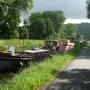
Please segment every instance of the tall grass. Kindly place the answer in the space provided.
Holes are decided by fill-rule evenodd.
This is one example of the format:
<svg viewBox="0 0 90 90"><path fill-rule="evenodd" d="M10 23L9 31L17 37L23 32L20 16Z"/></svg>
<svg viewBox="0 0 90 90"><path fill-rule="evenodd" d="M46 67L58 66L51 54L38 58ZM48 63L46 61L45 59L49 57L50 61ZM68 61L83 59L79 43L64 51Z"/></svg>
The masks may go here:
<svg viewBox="0 0 90 90"><path fill-rule="evenodd" d="M30 67L26 68L26 69L19 73L14 75L14 77L10 80L6 80L6 82L2 83L0 83L0 90L37 90L39 89L53 78L54 78L57 73L58 72L66 65L72 61L70 60L73 60L75 56L73 55L77 54L75 53L79 51L81 46L76 46L74 50L73 48L73 51L70 51L73 53L69 53L61 55L62 54L55 55L51 58L46 59L43 61L39 63L35 63L30 65ZM10 42L10 45L15 45L15 47L21 46L22 42L21 40L11 40L11 42L7 40L5 41L2 40L0 44L1 46L4 45L8 45ZM30 40L30 41L25 40L25 44L27 45L28 44L31 46L28 48L31 48L35 46L36 47L40 46L38 45L41 44L43 45L43 41L39 41L33 40L35 41ZM19 50L18 47L17 50Z"/></svg>
<svg viewBox="0 0 90 90"><path fill-rule="evenodd" d="M31 65L29 68L27 68L22 72L18 74L16 74L14 78L11 78L13 79L7 82L9 83L5 84L1 84L0 86L0 90L37 90L53 78L56 73L58 72L68 63L74 58L72 55L66 54L64 55L56 55L52 58L51 59L47 59L38 64Z"/></svg>
<svg viewBox="0 0 90 90"><path fill-rule="evenodd" d="M22 40L16 39L12 39L10 40L0 40L0 50L5 50L9 49L7 48L11 46L15 47L15 51L21 51L25 49L30 49L34 47L39 47L41 45L42 47L44 42L41 40L26 40L28 39Z"/></svg>

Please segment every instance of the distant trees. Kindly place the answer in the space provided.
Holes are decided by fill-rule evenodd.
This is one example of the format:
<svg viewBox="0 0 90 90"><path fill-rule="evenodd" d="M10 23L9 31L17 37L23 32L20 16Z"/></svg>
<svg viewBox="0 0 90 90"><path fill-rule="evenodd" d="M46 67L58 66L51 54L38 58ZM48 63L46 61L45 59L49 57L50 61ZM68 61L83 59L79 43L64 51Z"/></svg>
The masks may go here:
<svg viewBox="0 0 90 90"><path fill-rule="evenodd" d="M73 24L65 24L63 27L62 31L61 32L61 38L73 38L77 37L77 26Z"/></svg>
<svg viewBox="0 0 90 90"><path fill-rule="evenodd" d="M45 35L45 38L50 38L50 36L53 36L54 31L54 27L52 21L51 22L50 18L45 18L46 29L45 33L44 37Z"/></svg>
<svg viewBox="0 0 90 90"><path fill-rule="evenodd" d="M45 11L47 12L43 12L44 19L45 18L49 18L53 24L54 28L54 32L58 33L61 27L64 22L65 18L64 13L61 11Z"/></svg>
<svg viewBox="0 0 90 90"><path fill-rule="evenodd" d="M46 31L46 24L44 19L43 18L39 18L35 20L34 19L34 23L33 21L30 26L31 28L30 27L30 31L31 35L30 33L31 36L30 37L34 39L43 39Z"/></svg>
<svg viewBox="0 0 90 90"><path fill-rule="evenodd" d="M44 39L48 37L50 36L48 35L52 35L53 31L53 25L50 19L48 18L39 18L37 19L33 22L31 23L30 28L30 34L31 36L30 37L34 39Z"/></svg>
<svg viewBox="0 0 90 90"><path fill-rule="evenodd" d="M17 29L20 22L20 12L23 11L27 11L32 8L33 5L31 4L33 3L32 0L0 0L0 38L10 39L11 38L18 38L19 36L18 29Z"/></svg>
<svg viewBox="0 0 90 90"><path fill-rule="evenodd" d="M24 20L23 23L24 21L24 26L19 28L17 27L19 27L20 19L20 12L23 11L27 11L32 8L33 4L32 6L33 1L32 3L33 0L1 0L0 3L0 38L3 39L17 38L24 39L29 39L27 38L36 39L46 39L50 38L54 39L56 38L60 38L64 37L65 38L74 37L75 33L76 33L75 29L76 29L74 25L69 24L67 25L63 25L65 18L64 13L61 11L46 11L41 13L41 12L32 13L29 18Z"/></svg>
<svg viewBox="0 0 90 90"><path fill-rule="evenodd" d="M77 36L77 29L76 25L72 24L68 24L64 25L63 22L64 24L65 17L62 11L45 11L47 12L39 13L41 12L32 13L30 16L28 20L29 22L28 28L29 32L29 38L36 39L49 39L47 38L52 39L60 39L65 38L63 39L69 38L73 38Z"/></svg>
<svg viewBox="0 0 90 90"><path fill-rule="evenodd" d="M90 40L90 23L82 23L77 25L78 29L78 31L80 34L81 35L82 35L84 39Z"/></svg>
<svg viewBox="0 0 90 90"><path fill-rule="evenodd" d="M39 13L41 12L34 13L33 12L29 18L30 24L30 31L29 29L30 33L30 38L34 38L35 40L35 38L42 39L48 38L53 36L55 32L56 33L58 34L59 33L63 23L64 23L65 18L63 12L61 11L45 11L47 12Z"/></svg>
<svg viewBox="0 0 90 90"><path fill-rule="evenodd" d="M86 5L87 13L87 17L90 18L90 0L86 0L87 7ZM83 34L85 38L89 39L89 30L86 36L85 37L85 33Z"/></svg>

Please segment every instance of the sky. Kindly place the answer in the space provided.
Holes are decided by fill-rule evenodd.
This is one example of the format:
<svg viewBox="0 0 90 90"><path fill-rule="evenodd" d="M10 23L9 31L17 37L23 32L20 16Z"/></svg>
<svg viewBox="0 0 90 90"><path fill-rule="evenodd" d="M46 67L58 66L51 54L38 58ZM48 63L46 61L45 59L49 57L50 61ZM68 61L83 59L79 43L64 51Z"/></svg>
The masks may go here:
<svg viewBox="0 0 90 90"><path fill-rule="evenodd" d="M86 7L86 0L34 0L34 6L31 11L30 10L28 14L25 13L21 16L24 17L28 17L29 16L31 12L39 12L37 11L41 12L49 10L62 10L63 11L66 18L67 18L65 22L66 23L70 22L69 23L71 22L74 23L89 22L90 22L90 20L88 20L86 16L87 16Z"/></svg>
<svg viewBox="0 0 90 90"><path fill-rule="evenodd" d="M62 10L67 18L85 18L86 16L86 2L85 1L87 0L34 0L34 9L33 7L32 11L39 11L54 10Z"/></svg>

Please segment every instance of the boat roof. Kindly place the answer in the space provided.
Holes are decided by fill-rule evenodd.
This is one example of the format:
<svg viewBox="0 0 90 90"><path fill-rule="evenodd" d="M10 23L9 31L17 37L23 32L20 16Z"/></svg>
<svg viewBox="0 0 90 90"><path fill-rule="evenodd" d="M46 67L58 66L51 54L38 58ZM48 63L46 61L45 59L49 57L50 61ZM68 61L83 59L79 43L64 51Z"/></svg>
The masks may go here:
<svg viewBox="0 0 90 90"><path fill-rule="evenodd" d="M57 40L45 40L45 42L60 42Z"/></svg>
<svg viewBox="0 0 90 90"><path fill-rule="evenodd" d="M23 52L30 53L35 53L46 52L50 51L51 50L42 49L38 49L36 50L26 50Z"/></svg>

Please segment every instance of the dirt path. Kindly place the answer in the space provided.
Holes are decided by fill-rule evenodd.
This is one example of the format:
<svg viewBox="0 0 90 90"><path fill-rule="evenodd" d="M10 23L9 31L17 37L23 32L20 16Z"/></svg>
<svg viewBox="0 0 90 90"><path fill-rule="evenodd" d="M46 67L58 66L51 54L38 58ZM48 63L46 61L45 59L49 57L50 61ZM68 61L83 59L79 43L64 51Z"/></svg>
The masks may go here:
<svg viewBox="0 0 90 90"><path fill-rule="evenodd" d="M47 86L46 90L90 90L90 46L88 46L88 47L82 50L80 54L81 55L78 55L74 61L61 73L57 75L56 79L49 85Z"/></svg>

